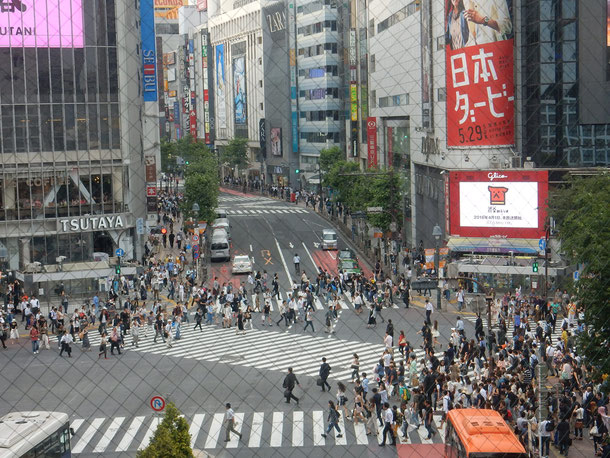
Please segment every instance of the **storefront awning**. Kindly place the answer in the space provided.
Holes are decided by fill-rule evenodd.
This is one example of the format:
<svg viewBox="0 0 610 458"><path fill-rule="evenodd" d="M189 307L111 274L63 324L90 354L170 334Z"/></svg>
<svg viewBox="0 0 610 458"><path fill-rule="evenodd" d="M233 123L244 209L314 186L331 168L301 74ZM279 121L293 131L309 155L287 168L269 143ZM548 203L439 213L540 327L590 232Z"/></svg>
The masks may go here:
<svg viewBox="0 0 610 458"><path fill-rule="evenodd" d="M539 254L539 239L494 238L460 237L450 237L447 246L454 252L499 253L508 254L511 252L515 253L534 254Z"/></svg>

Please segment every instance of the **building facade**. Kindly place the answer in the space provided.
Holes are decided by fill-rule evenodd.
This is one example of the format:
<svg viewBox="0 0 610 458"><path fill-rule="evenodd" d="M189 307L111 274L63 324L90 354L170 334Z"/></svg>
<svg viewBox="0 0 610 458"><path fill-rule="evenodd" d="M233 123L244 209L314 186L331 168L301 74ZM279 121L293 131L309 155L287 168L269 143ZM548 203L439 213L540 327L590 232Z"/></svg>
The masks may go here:
<svg viewBox="0 0 610 458"><path fill-rule="evenodd" d="M140 259L146 214L142 112L144 108L142 77L143 61L140 52L140 12L128 0L73 0L61 3L62 11L70 10L70 15L59 24L52 24L53 12L60 9L59 0L42 0L34 8L46 8L48 25L60 27L60 36L46 36L44 24L35 23L38 36L13 38L3 37L0 41L0 60L11 65L2 65L0 69L4 83L0 88L1 131L0 196L0 259L3 271L12 270L35 292L59 281L74 282L73 291L96 289L98 277L112 274L107 261L119 247L124 250L126 259ZM28 5L24 11L3 13L2 21L28 20Z"/></svg>

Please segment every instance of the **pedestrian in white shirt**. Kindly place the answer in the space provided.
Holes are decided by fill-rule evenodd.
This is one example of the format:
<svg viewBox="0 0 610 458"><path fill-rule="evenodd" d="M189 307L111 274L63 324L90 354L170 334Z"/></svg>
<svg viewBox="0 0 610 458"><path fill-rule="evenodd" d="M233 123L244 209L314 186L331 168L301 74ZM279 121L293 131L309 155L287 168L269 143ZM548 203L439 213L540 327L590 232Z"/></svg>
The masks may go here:
<svg viewBox="0 0 610 458"><path fill-rule="evenodd" d="M234 412L232 408L230 403L226 403L225 424L225 431L226 433L225 442L230 442L230 433L232 432L238 435L240 440L242 438L242 434L235 429L236 424L234 416Z"/></svg>

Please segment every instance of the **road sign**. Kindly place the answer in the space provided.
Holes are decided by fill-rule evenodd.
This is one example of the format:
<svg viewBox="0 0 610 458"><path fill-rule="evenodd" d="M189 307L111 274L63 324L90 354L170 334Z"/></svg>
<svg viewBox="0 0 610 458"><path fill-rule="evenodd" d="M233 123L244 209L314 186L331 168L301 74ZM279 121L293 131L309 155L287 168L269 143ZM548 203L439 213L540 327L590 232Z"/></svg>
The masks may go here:
<svg viewBox="0 0 610 458"><path fill-rule="evenodd" d="M383 207L367 207L367 212L372 213L382 213L383 211Z"/></svg>
<svg viewBox="0 0 610 458"><path fill-rule="evenodd" d="M116 256L120 257L124 256L125 252L122 248L118 248L115 252Z"/></svg>
<svg viewBox="0 0 610 458"><path fill-rule="evenodd" d="M395 222L391 222L389 227L391 232L396 232L397 230L397 224Z"/></svg>
<svg viewBox="0 0 610 458"><path fill-rule="evenodd" d="M164 410L166 403L163 397L159 396L154 396L153 398L152 396L150 403L151 407L155 412L159 412Z"/></svg>
<svg viewBox="0 0 610 458"><path fill-rule="evenodd" d="M540 238L539 241L539 247L540 251L544 252L546 248L546 242L545 238Z"/></svg>
<svg viewBox="0 0 610 458"><path fill-rule="evenodd" d="M187 249L185 250L190 250L191 249L191 245L189 244L187 244L185 248Z"/></svg>
<svg viewBox="0 0 610 458"><path fill-rule="evenodd" d="M197 245L193 245L192 251L193 250L195 252L199 252L200 247L199 247L198 243Z"/></svg>
<svg viewBox="0 0 610 458"><path fill-rule="evenodd" d="M578 281L579 279L579 271L577 270L573 272L573 279L574 281Z"/></svg>
<svg viewBox="0 0 610 458"><path fill-rule="evenodd" d="M197 251L193 253L193 259L198 259L200 255L198 251Z"/></svg>
<svg viewBox="0 0 610 458"><path fill-rule="evenodd" d="M199 241L199 237L196 233L195 235L193 235L192 240L193 242L197 242Z"/></svg>
<svg viewBox="0 0 610 458"><path fill-rule="evenodd" d="M156 197L157 193L156 188L156 186L147 186L147 197Z"/></svg>

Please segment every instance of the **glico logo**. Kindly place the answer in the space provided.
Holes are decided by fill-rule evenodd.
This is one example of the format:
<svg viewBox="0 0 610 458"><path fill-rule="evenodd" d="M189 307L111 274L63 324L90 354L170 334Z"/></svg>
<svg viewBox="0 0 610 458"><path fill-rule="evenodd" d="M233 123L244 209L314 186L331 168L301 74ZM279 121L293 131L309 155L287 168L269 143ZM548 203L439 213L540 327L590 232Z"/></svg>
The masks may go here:
<svg viewBox="0 0 610 458"><path fill-rule="evenodd" d="M490 195L490 205L506 205L506 194L509 188L503 187L488 186L488 188Z"/></svg>
<svg viewBox="0 0 610 458"><path fill-rule="evenodd" d="M22 0L0 0L0 12L7 13L13 13L17 10L23 13L27 10L27 6L23 4Z"/></svg>
<svg viewBox="0 0 610 458"><path fill-rule="evenodd" d="M496 172L492 172L488 173L488 178L491 182L492 181L495 179L499 179L508 178L506 175Z"/></svg>

